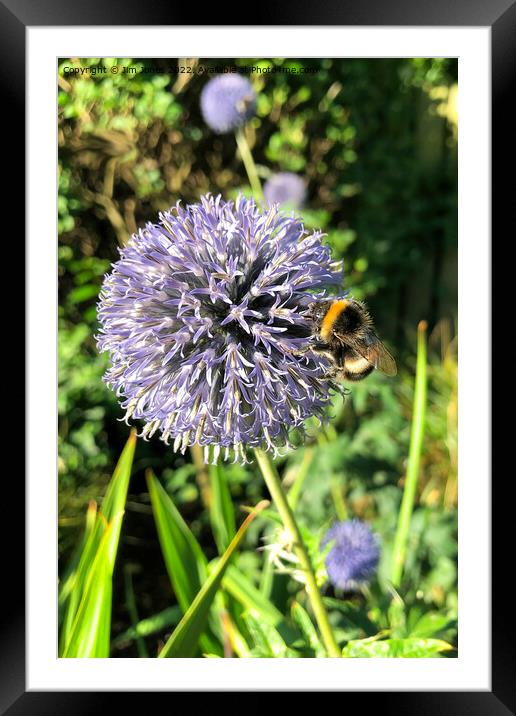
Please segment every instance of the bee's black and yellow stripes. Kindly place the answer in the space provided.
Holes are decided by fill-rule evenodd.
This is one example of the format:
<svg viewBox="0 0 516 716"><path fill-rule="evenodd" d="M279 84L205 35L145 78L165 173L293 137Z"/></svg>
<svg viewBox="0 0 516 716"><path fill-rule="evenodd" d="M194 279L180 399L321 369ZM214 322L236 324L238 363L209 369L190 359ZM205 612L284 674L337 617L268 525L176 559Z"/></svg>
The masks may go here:
<svg viewBox="0 0 516 716"><path fill-rule="evenodd" d="M322 340L326 341L330 339L335 322L337 319L347 307L349 305L349 301L342 299L332 303L324 317L321 323L320 334Z"/></svg>

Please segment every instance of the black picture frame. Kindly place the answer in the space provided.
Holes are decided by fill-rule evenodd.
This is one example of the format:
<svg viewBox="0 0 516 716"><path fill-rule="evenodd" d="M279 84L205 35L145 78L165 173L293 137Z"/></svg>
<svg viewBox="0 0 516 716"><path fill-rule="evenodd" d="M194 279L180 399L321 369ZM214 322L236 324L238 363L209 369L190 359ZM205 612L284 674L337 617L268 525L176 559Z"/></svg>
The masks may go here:
<svg viewBox="0 0 516 716"><path fill-rule="evenodd" d="M516 4L508 0L435 0L431 3L418 0L378 0L328 1L324 5L300 0L276 4L265 0L252 6L246 22L242 14L242 3L203 5L202 11L159 0L147 0L143 3L132 0L89 0L85 3L73 3L67 0L2 0L0 4L0 81L2 89L4 134L16 151L9 167L4 206L19 232L23 216L31 208L24 205L25 85L25 47L27 26L94 25L192 25L201 13L203 25L291 25L490 26L492 33L492 235L502 237L505 227L509 227L514 199L511 182L505 179L505 169L514 172L514 115L509 112L509 94L516 85ZM508 536L512 503L507 497L504 484L494 480L493 484L492 575L492 690L465 692L348 692L342 695L342 709L366 705L383 713L430 715L500 716L515 713L516 703L514 685L515 666L514 631L507 616L506 581L508 562L514 551ZM19 714L89 714L121 707L122 692L25 692L25 607L24 537L22 515L17 514L17 540L3 540L3 595L7 605L1 611L0 670L0 713ZM19 470L15 472L10 467L8 490L10 503L14 506L24 504L24 487ZM149 694L131 693L129 697L133 708L138 707ZM170 709L177 705L177 694L151 694L167 698ZM8 309L12 321L18 323L21 306L19 301L15 311ZM19 266L21 246L17 245L14 265ZM493 286L492 300L496 300L498 289ZM0 522L4 530L8 522L4 517ZM493 318L493 332L500 319ZM489 286L484 295L488 298Z"/></svg>

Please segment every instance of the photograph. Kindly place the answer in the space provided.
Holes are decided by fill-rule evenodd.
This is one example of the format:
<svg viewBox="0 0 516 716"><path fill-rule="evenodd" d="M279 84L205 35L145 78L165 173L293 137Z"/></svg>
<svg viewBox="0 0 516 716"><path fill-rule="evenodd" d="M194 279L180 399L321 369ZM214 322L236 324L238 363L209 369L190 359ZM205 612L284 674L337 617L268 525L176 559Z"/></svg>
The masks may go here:
<svg viewBox="0 0 516 716"><path fill-rule="evenodd" d="M458 546L458 354L458 57L279 57L275 58L75 57L57 59L58 406L57 485L58 621L57 658L325 659L459 659Z"/></svg>

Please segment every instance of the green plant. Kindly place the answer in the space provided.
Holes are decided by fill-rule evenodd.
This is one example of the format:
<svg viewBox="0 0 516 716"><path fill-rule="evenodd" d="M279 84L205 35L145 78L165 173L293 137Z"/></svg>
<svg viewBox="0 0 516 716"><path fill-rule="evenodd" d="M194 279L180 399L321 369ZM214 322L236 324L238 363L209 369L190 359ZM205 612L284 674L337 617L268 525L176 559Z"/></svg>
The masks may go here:
<svg viewBox="0 0 516 716"><path fill-rule="evenodd" d="M455 657L457 640L457 431L456 283L457 61L449 58L370 60L251 58L217 60L222 64L304 70L293 74L278 72L250 76L258 96L257 114L245 128L245 142L253 157L252 182L245 174L246 149L235 152L234 136L214 136L203 124L198 99L207 77L175 73L174 61L162 59L66 58L59 62L59 347L59 466L60 652L68 655L157 656L206 584L242 522L240 505L256 505L268 494L258 465L203 467L189 455L180 456L155 441L139 442L121 516L112 515L105 526L93 505L107 499L115 466L128 437L116 400L100 379L108 366L95 348L97 298L103 276L128 236L178 200L189 203L208 191L230 198L242 191L247 195L274 172L290 170L303 175L309 193L301 214L306 227L323 230L335 256L344 259L345 283L357 298L367 300L380 333L395 353L400 373L393 381L374 374L331 405L331 423L323 430L314 422L307 424L307 442L274 463L311 562L334 639L345 656ZM328 653L313 609L291 559L290 544L273 507L254 517L219 581L197 641L197 656L320 657ZM382 545L378 576L366 593L338 595L326 584L319 540L332 521L355 517L369 521ZM426 369L426 407L424 441L411 440L414 421L415 326L423 315L429 323ZM122 64L135 73L104 74L99 69ZM85 69L81 77L64 73L65 66ZM94 605L102 605L100 622L94 623ZM116 542L116 563L107 558ZM148 469L160 477L145 481ZM404 489L408 495L399 520Z"/></svg>

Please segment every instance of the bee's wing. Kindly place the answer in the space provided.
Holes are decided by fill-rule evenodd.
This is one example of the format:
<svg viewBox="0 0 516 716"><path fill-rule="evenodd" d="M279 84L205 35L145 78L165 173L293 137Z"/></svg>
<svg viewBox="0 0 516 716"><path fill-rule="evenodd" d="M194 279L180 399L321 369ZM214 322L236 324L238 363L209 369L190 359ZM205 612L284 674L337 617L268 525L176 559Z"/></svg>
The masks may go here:
<svg viewBox="0 0 516 716"><path fill-rule="evenodd" d="M395 376L397 373L396 361L388 350L376 335L372 334L367 341L360 342L336 332L335 335L344 343L366 360L373 366L381 372L388 376Z"/></svg>
<svg viewBox="0 0 516 716"><path fill-rule="evenodd" d="M366 353L362 354L361 355L379 370L386 375L391 377L397 375L397 366L394 358L381 341L378 340L374 345L366 349Z"/></svg>

